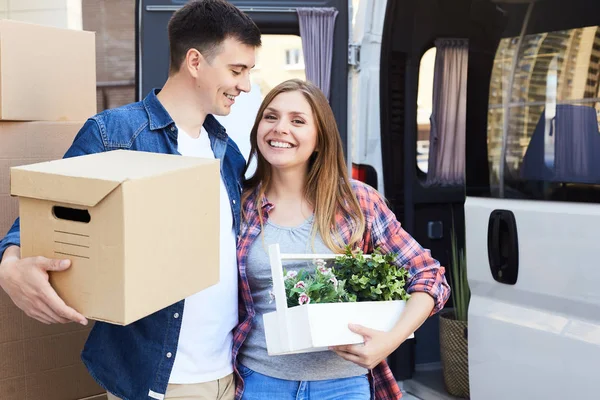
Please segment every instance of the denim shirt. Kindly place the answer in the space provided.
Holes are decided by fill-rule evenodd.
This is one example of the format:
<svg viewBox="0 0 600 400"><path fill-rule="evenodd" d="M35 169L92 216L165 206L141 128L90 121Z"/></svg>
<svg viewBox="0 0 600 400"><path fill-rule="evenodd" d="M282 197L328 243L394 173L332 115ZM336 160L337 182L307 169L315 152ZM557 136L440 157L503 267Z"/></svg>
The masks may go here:
<svg viewBox="0 0 600 400"><path fill-rule="evenodd" d="M106 390L125 400L152 399L163 400L175 359L185 302L181 301L127 326L119 326L96 321L82 352L82 358L90 373ZM122 149L172 154L177 154L177 129L173 120L156 97L158 90L154 89L143 101L103 112L87 120L64 157L72 157L87 154ZM220 159L220 169L230 201L236 238L239 234L241 181L245 160L235 143L229 139L224 129L212 115L208 115L203 125L208 133L215 158ZM17 219L7 235L0 243L0 260L7 247L20 244L19 220Z"/></svg>

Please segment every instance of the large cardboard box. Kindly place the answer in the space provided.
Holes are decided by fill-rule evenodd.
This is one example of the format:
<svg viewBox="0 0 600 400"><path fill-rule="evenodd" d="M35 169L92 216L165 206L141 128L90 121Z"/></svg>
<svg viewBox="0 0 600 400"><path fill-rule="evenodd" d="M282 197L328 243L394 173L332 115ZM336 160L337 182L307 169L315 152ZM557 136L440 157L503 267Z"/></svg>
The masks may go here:
<svg viewBox="0 0 600 400"><path fill-rule="evenodd" d="M83 398L102 393L102 389L89 375L80 358L82 347L91 327L85 327L74 323L63 325L45 325L28 317L16 307L4 292L0 289L0 400L59 400ZM10 122L0 121L0 236L4 235L18 215L18 199L10 196L10 167L61 158L84 122Z"/></svg>
<svg viewBox="0 0 600 400"><path fill-rule="evenodd" d="M8 20L0 20L0 120L43 121L78 121L85 120L96 113L95 33L90 32L56 28Z"/></svg>
<svg viewBox="0 0 600 400"><path fill-rule="evenodd" d="M75 323L66 324L46 325L29 318L15 306L6 294L0 289L0 400L59 400L83 398L102 393L102 389L88 373L80 358L80 354L90 329Z"/></svg>
<svg viewBox="0 0 600 400"><path fill-rule="evenodd" d="M88 397L78 400L107 400L107 396L106 393L104 393L90 397Z"/></svg>
<svg viewBox="0 0 600 400"><path fill-rule="evenodd" d="M219 161L192 157L121 150L11 168L11 193L20 199L22 257L41 255L52 258L70 258L73 266L66 271L51 273L51 284L64 301L88 318L124 325L133 322L217 283L219 279L219 208L220 183Z"/></svg>
<svg viewBox="0 0 600 400"><path fill-rule="evenodd" d="M90 397L88 397L80 399L78 400L107 400L107 396L106 393L104 393Z"/></svg>
<svg viewBox="0 0 600 400"><path fill-rule="evenodd" d="M18 198L10 196L10 167L24 165L60 159L72 143L73 139L84 123L84 120L77 122L14 122L0 121L0 236L3 237L18 216Z"/></svg>
<svg viewBox="0 0 600 400"><path fill-rule="evenodd" d="M319 259L328 260L333 259L337 255L325 254L281 254L279 244L271 244L269 248L269 253L276 307L276 311L264 314L263 317L268 355L279 355L325 351L331 346L364 343L364 337L349 330L348 326L350 323L362 325L372 329L389 332L398 321L406 305L405 301L352 302L344 303L309 304L288 308L285 293L282 260L312 260ZM409 336L414 338L414 333Z"/></svg>

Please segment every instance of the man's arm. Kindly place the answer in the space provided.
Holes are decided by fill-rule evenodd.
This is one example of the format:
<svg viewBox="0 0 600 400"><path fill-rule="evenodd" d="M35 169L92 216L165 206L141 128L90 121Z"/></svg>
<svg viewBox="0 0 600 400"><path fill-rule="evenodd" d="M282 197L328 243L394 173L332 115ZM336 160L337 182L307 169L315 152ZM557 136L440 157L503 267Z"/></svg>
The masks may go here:
<svg viewBox="0 0 600 400"><path fill-rule="evenodd" d="M2 259L2 257L7 248L13 246L20 246L20 220L21 219L17 218L5 237L0 241L0 262Z"/></svg>
<svg viewBox="0 0 600 400"><path fill-rule="evenodd" d="M20 250L20 227L18 218L8 234L0 243L0 286L9 296L15 304L29 316L43 323L65 323L73 321L86 325L87 319L72 308L66 305L50 285L48 271L63 271L71 266L70 260L49 259L44 257L32 257L21 259ZM90 119L84 125L75 138L65 157L72 157L105 151L97 121Z"/></svg>

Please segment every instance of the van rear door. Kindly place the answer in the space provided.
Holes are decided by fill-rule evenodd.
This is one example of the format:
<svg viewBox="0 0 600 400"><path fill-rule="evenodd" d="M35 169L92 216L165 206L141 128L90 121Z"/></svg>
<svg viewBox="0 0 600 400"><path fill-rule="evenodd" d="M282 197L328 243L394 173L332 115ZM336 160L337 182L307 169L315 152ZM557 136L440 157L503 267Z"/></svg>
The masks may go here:
<svg viewBox="0 0 600 400"><path fill-rule="evenodd" d="M471 398L478 400L567 398L572 399L598 399L597 373L600 356L600 274L597 245L600 229L600 136L598 129L600 104L600 4L596 2L547 0L523 5L510 1L495 3L509 19L497 49L489 82L468 83L483 86L489 84L489 101L487 113L487 158L468 151L467 174L489 169L489 193L468 188L465 210L468 275L472 294L469 312L469 361Z"/></svg>

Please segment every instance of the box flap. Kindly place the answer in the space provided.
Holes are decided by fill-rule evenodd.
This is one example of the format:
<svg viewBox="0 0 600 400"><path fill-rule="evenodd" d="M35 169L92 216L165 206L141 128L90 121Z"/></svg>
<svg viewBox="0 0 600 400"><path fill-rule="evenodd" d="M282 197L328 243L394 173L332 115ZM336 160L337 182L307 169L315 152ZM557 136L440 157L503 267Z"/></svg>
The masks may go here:
<svg viewBox="0 0 600 400"><path fill-rule="evenodd" d="M11 168L11 194L17 196L48 200L93 207L125 181L149 178L193 167L198 165L218 162L217 160L135 151L118 150Z"/></svg>
<svg viewBox="0 0 600 400"><path fill-rule="evenodd" d="M28 171L26 168L14 167L11 170L11 195L15 196L46 200L89 207L94 207L121 184L119 181L83 178L35 171Z"/></svg>

